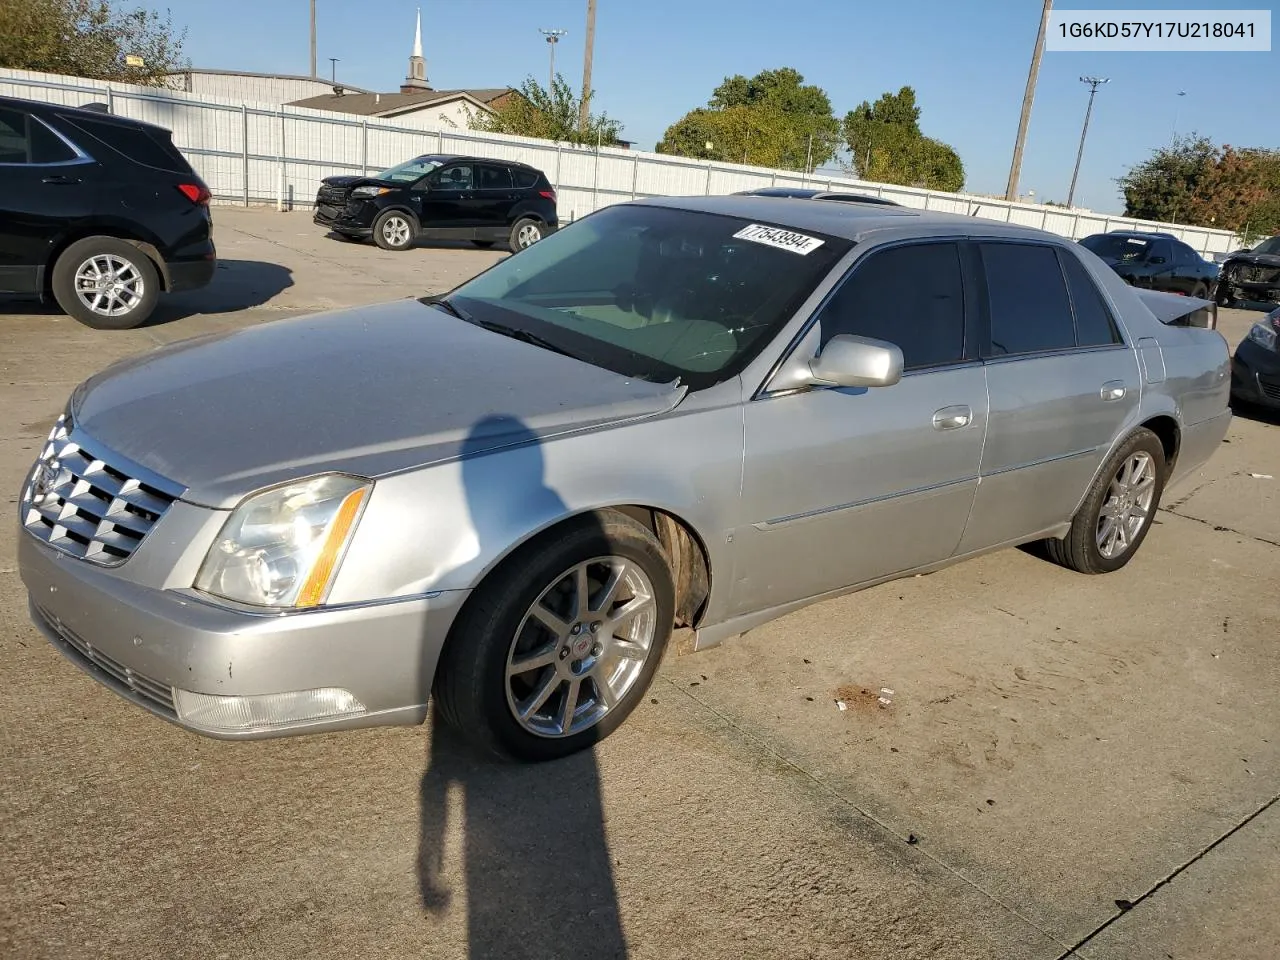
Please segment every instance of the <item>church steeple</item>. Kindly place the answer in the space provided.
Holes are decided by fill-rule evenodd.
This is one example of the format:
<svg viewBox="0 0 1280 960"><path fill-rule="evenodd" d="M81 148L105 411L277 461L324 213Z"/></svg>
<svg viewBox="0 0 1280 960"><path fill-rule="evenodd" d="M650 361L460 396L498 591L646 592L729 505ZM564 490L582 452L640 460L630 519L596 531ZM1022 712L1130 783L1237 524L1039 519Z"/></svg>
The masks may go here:
<svg viewBox="0 0 1280 960"><path fill-rule="evenodd" d="M412 54L409 59L409 71L401 87L401 93L412 93L432 89L427 82L423 52L421 28L421 12L418 8Z"/></svg>

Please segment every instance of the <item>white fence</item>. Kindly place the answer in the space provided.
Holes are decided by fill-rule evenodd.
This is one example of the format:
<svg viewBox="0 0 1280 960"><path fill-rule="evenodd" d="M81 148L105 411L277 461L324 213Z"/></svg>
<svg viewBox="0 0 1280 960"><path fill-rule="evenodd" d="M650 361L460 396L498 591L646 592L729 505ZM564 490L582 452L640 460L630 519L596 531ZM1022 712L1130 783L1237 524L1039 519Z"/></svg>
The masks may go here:
<svg viewBox="0 0 1280 960"><path fill-rule="evenodd" d="M279 105L247 104L181 92L0 68L0 94L76 106L104 101L114 113L161 125L173 131L174 141L207 183L219 203L311 205L321 179L334 174L371 174L418 154L434 152L476 154L525 162L542 169L558 188L560 215L566 222L613 203L649 196L724 194L766 186L809 186L874 193L914 208L971 215L1040 228L1072 239L1119 229L1159 230L1176 235L1207 257L1235 249L1239 243L1230 231L1181 226L1052 207L739 165L710 162L614 148L587 148L527 138L432 127L414 119L381 120Z"/></svg>

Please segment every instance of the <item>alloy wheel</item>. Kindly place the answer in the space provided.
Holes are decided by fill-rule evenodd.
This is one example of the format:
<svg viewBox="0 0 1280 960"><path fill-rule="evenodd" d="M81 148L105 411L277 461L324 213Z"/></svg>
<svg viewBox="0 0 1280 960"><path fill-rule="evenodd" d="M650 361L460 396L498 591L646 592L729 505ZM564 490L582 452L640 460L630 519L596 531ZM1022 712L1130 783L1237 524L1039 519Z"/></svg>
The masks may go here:
<svg viewBox="0 0 1280 960"><path fill-rule="evenodd" d="M116 317L128 314L141 302L146 291L144 278L132 262L115 254L98 254L87 259L77 268L74 280L74 288L77 296L87 309L98 315Z"/></svg>
<svg viewBox="0 0 1280 960"><path fill-rule="evenodd" d="M1140 450L1125 459L1111 481L1104 501L1100 509L1096 534L1096 545L1103 558L1112 559L1123 555L1133 544L1150 517L1156 486L1156 472L1154 460L1150 454Z"/></svg>

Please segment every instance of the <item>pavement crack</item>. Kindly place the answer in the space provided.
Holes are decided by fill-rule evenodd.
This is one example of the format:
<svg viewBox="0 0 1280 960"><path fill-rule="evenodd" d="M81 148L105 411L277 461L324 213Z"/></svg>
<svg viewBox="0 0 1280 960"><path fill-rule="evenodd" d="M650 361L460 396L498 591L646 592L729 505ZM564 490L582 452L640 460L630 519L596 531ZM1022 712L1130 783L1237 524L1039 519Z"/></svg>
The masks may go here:
<svg viewBox="0 0 1280 960"><path fill-rule="evenodd" d="M1068 956L1071 950L1064 941L1019 911L1012 905L988 890L956 868L928 850L921 847L912 833L902 833L880 819L831 785L821 780L795 761L781 754L762 738L746 730L734 720L670 678L663 677L667 684L721 721L779 762L793 769L819 789L854 811L861 817L881 830L908 845L919 855L926 858L944 871L1044 936L1048 941L1068 949L1059 959Z"/></svg>
<svg viewBox="0 0 1280 960"><path fill-rule="evenodd" d="M1168 513L1179 518L1186 519L1208 526L1218 532L1229 532L1241 537L1270 546L1280 547L1280 541L1262 537L1242 531L1191 515L1178 512L1173 508L1176 504L1169 507L1160 507L1160 512Z"/></svg>
<svg viewBox="0 0 1280 960"><path fill-rule="evenodd" d="M1136 899L1116 901L1118 912L1099 925L1059 956L1055 960L1069 960L1082 957L1078 951L1126 914L1130 912L1195 864L1216 848L1248 825L1280 801L1280 795L1276 795L1220 836L1194 856L1179 866Z"/></svg>

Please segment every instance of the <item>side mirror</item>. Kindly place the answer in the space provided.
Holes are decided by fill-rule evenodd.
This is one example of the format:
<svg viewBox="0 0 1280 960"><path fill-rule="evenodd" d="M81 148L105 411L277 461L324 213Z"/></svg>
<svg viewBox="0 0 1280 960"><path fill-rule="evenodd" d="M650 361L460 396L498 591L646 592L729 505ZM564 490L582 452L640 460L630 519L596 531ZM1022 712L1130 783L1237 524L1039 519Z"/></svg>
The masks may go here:
<svg viewBox="0 0 1280 960"><path fill-rule="evenodd" d="M893 385L901 379L904 363L902 351L897 345L881 340L851 335L837 335L832 338L818 356L808 362L813 384L846 387L880 387Z"/></svg>

